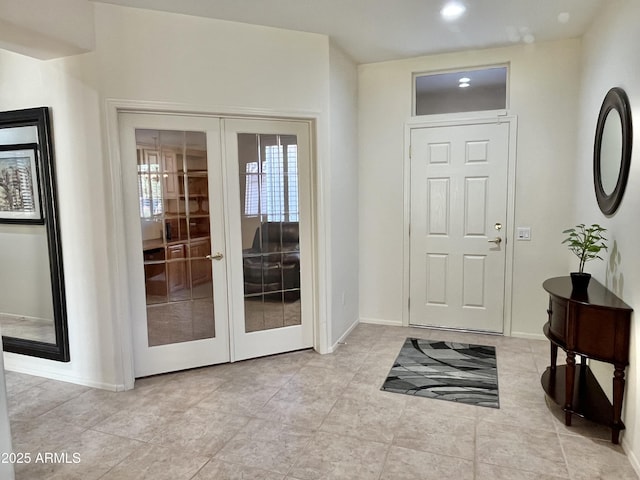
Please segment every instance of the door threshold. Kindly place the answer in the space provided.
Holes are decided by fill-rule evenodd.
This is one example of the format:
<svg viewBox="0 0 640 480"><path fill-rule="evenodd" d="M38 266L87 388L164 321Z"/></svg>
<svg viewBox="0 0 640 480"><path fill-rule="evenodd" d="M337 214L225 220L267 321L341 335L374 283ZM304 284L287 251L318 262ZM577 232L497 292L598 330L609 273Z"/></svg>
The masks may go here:
<svg viewBox="0 0 640 480"><path fill-rule="evenodd" d="M497 336L505 336L504 333L499 332L495 332L483 330L479 330L459 328L440 326L416 325L409 324L409 327L414 328L432 329L435 330L448 331L460 333L468 333L488 335Z"/></svg>

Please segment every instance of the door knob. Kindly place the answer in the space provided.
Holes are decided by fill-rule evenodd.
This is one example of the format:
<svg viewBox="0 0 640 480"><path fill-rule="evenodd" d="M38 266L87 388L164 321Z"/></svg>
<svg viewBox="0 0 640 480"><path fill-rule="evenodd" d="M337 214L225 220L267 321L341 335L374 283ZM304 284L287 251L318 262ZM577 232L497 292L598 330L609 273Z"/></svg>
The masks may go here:
<svg viewBox="0 0 640 480"><path fill-rule="evenodd" d="M497 237L493 239L488 239L489 244L490 243L493 243L497 245L498 245L502 242L502 238L501 237Z"/></svg>
<svg viewBox="0 0 640 480"><path fill-rule="evenodd" d="M216 252L215 254L211 255L206 255L208 256L204 257L210 260L220 260L223 258L223 254L220 252Z"/></svg>

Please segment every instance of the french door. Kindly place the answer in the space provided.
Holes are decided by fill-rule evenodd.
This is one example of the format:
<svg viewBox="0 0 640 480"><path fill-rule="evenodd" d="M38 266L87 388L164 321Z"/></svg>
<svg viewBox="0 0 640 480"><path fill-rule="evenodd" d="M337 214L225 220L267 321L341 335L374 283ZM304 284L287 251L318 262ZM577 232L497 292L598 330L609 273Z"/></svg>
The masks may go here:
<svg viewBox="0 0 640 480"><path fill-rule="evenodd" d="M268 121L243 121L202 116L120 113L119 118L131 307L135 377L144 376L310 347L313 343L311 302L308 298L311 287L311 269L306 267L310 253L310 212L309 136L307 123Z"/></svg>
<svg viewBox="0 0 640 480"><path fill-rule="evenodd" d="M309 130L305 123L256 120L226 119L224 123L224 137L229 199L229 223L230 281L232 321L232 358L236 360L310 347L313 343L312 312L312 276L311 186Z"/></svg>

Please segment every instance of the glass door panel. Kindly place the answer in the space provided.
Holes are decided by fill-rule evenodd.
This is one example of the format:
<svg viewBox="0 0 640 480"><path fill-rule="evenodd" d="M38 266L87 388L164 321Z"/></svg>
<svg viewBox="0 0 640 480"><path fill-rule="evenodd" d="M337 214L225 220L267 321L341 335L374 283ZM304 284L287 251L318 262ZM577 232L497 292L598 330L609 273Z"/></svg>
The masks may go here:
<svg viewBox="0 0 640 480"><path fill-rule="evenodd" d="M238 137L238 158L243 254L245 332L251 332L301 324L300 305L300 264L298 211L297 138L293 135L254 134L240 133Z"/></svg>
<svg viewBox="0 0 640 480"><path fill-rule="evenodd" d="M147 295L147 326L149 347L215 337L211 262L206 258L210 253L210 230L206 137L204 132L165 130L136 129L135 134L138 153L138 177L141 225L143 242L142 246L145 268L145 283Z"/></svg>

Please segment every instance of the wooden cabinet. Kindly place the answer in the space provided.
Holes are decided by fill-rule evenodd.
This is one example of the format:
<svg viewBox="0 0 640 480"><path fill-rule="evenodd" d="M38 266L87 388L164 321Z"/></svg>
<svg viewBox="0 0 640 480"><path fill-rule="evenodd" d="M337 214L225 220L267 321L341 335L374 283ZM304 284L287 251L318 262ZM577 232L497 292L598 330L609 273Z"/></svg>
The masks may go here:
<svg viewBox="0 0 640 480"><path fill-rule="evenodd" d="M625 368L629 362L630 324L632 309L592 277L587 293L579 294L573 293L570 277L558 277L545 280L543 287L549 294L548 322L544 326L543 331L551 343L551 363L541 378L544 391L565 410L565 424L569 426L574 413L612 428L612 443L618 443L620 431L625 428L621 418L625 381ZM613 389L613 405L609 400L595 378L586 362L587 358L614 364ZM558 347L566 352L566 365L556 366ZM576 355L581 355L582 361L576 366Z"/></svg>
<svg viewBox="0 0 640 480"><path fill-rule="evenodd" d="M209 255L211 249L210 244L210 240L207 236L207 238L192 241L190 246L191 268L191 277L192 285L199 285L205 283L210 282L212 278L211 260L204 258Z"/></svg>
<svg viewBox="0 0 640 480"><path fill-rule="evenodd" d="M210 237L204 237L184 242L175 242L164 246L156 242L147 244L144 249L145 279L147 295L149 303L161 303L165 301L183 299L188 297L188 291L191 287L210 282L212 278L211 261L207 257L211 252Z"/></svg>
<svg viewBox="0 0 640 480"><path fill-rule="evenodd" d="M167 265L168 291L172 293L188 288L187 273L187 263L185 260L185 244L178 244L176 245L171 245L167 247Z"/></svg>
<svg viewBox="0 0 640 480"><path fill-rule="evenodd" d="M188 300L193 297L191 290L193 286L212 281L211 261L205 257L210 254L209 180L208 176L206 151L194 149L180 149L165 145L138 144L138 180L139 188L147 304Z"/></svg>
<svg viewBox="0 0 640 480"><path fill-rule="evenodd" d="M165 264L165 251L164 247L156 242L146 242L143 253L144 257L145 285L146 293L148 302L153 303L154 299L166 297L167 293L166 267Z"/></svg>

